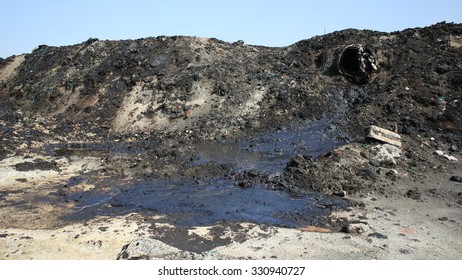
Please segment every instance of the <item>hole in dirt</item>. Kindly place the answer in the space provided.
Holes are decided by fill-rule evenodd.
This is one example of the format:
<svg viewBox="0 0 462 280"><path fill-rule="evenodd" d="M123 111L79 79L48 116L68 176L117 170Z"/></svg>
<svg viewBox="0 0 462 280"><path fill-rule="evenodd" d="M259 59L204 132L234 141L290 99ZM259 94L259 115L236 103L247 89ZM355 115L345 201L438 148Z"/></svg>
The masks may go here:
<svg viewBox="0 0 462 280"><path fill-rule="evenodd" d="M360 56L359 52L357 48L354 48L350 47L352 48L347 48L343 53L340 60L340 66L343 71L349 74L354 74L361 71L359 62Z"/></svg>
<svg viewBox="0 0 462 280"><path fill-rule="evenodd" d="M349 45L344 48L341 52L339 56L338 63L338 69L341 74L351 82L358 85L362 85L368 83L371 79L373 74L378 70L377 65L377 58L375 52L371 48L360 45Z"/></svg>

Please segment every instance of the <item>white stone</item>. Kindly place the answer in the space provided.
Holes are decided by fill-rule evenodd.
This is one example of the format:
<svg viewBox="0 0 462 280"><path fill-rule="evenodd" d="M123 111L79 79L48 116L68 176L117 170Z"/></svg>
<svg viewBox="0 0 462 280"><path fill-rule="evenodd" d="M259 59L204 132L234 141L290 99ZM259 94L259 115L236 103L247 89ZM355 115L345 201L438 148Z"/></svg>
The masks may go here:
<svg viewBox="0 0 462 280"><path fill-rule="evenodd" d="M369 162L373 165L378 167L382 166L387 167L391 167L396 165L397 164L395 158L397 158L400 156L401 150L395 146L391 145L383 144L385 145L377 145L373 147L370 149L369 158Z"/></svg>
<svg viewBox="0 0 462 280"><path fill-rule="evenodd" d="M444 152L440 150L436 150L435 153L440 156L444 156Z"/></svg>
<svg viewBox="0 0 462 280"><path fill-rule="evenodd" d="M455 157L450 155L445 154L442 156L451 161L453 161L457 162L459 160Z"/></svg>

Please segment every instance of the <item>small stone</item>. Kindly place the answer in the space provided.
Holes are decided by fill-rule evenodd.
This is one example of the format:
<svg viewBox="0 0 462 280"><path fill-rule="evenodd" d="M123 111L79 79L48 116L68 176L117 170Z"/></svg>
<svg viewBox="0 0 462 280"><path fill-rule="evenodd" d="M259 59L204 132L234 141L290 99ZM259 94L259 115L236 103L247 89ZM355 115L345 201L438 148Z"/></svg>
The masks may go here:
<svg viewBox="0 0 462 280"><path fill-rule="evenodd" d="M411 251L407 249L399 249L399 252L402 254L411 254Z"/></svg>
<svg viewBox="0 0 462 280"><path fill-rule="evenodd" d="M444 154L443 157L451 161L457 162L458 160L457 158L451 155Z"/></svg>
<svg viewBox="0 0 462 280"><path fill-rule="evenodd" d="M343 191L333 192L332 195L341 197L345 197L346 196L346 192L342 190Z"/></svg>
<svg viewBox="0 0 462 280"><path fill-rule="evenodd" d="M238 187L241 188L248 188L252 186L252 182L248 180L243 180L245 181L241 181L238 183Z"/></svg>
<svg viewBox="0 0 462 280"><path fill-rule="evenodd" d="M387 177L394 181L396 181L398 175L398 171L395 169L390 169L386 174Z"/></svg>
<svg viewBox="0 0 462 280"><path fill-rule="evenodd" d="M450 179L452 181L458 182L462 183L462 176L458 176L454 175L455 176L451 176Z"/></svg>
<svg viewBox="0 0 462 280"><path fill-rule="evenodd" d="M421 192L417 189L411 189L407 191L406 196L412 199L416 200L420 200L421 198Z"/></svg>
<svg viewBox="0 0 462 280"><path fill-rule="evenodd" d="M436 154L440 156L443 156L444 154L444 152L440 150L436 150L435 153Z"/></svg>
<svg viewBox="0 0 462 280"><path fill-rule="evenodd" d="M372 233L368 235L368 237L372 237L380 239L388 239L388 236L385 235L377 232L373 233Z"/></svg>
<svg viewBox="0 0 462 280"><path fill-rule="evenodd" d="M20 182L24 183L28 181L27 178L16 178L15 180L19 182Z"/></svg>
<svg viewBox="0 0 462 280"><path fill-rule="evenodd" d="M385 174L388 176L395 176L399 174L397 170L395 169L391 169Z"/></svg>
<svg viewBox="0 0 462 280"><path fill-rule="evenodd" d="M456 145L451 145L449 150L453 152L456 152L458 149Z"/></svg>
<svg viewBox="0 0 462 280"><path fill-rule="evenodd" d="M370 228L366 225L362 223L353 223L341 229L343 230L342 231L347 233L354 234L361 234L367 232L369 229Z"/></svg>

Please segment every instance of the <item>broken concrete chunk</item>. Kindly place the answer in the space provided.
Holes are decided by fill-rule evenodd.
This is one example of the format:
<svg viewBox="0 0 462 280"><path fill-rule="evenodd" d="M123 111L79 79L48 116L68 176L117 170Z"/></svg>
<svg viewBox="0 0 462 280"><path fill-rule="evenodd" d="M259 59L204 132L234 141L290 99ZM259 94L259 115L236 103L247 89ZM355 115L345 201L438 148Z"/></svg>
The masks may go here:
<svg viewBox="0 0 462 280"><path fill-rule="evenodd" d="M369 156L369 160L370 164L371 164L378 167L392 167L396 165L397 164L395 158L399 158L401 153L400 149L394 146L387 144L383 144L385 145L377 145L371 148L370 151Z"/></svg>
<svg viewBox="0 0 462 280"><path fill-rule="evenodd" d="M398 134L389 130L385 129L373 125L372 124L367 131L367 133L366 137L373 139L393 145L397 147L401 147L401 136Z"/></svg>

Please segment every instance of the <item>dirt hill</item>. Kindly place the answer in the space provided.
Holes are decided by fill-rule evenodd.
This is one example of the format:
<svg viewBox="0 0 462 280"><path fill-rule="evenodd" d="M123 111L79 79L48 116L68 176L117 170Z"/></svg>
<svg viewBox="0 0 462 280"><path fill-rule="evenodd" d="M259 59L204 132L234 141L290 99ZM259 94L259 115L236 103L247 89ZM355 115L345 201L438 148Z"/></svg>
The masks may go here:
<svg viewBox="0 0 462 280"><path fill-rule="evenodd" d="M49 193L20 192L13 198L6 198L22 184L43 184L41 180L23 173L4 178L2 195L7 212L3 213L4 227L55 227L98 215L119 214L133 206L131 201L139 199L140 192L115 198L113 194L142 179L201 186L224 181L238 189L257 188L287 191L292 194L320 194L328 197L315 212L321 216L338 207L363 204L357 199L379 195L421 199L436 197L455 207L462 205L461 193L456 181L460 171L462 140L462 25L442 22L425 28L415 28L391 33L349 29L307 39L286 47L276 48L248 45L241 41L230 43L214 39L191 37L161 37L119 41L91 39L78 45L58 47L41 45L31 53L0 59L0 128L1 136L0 159L5 170L58 172L52 181L45 181ZM392 131L402 136L403 145L392 160L377 163L372 158L379 148L376 142L365 139L365 129L373 125ZM16 202L47 196L47 205L67 205L53 216L41 207L38 213L47 217L46 225L8 216L8 211L16 211ZM349 223L344 219L319 219L291 213L276 217L296 224L324 226L339 230ZM444 191L422 178L429 174L454 185ZM135 208L154 212L158 210L139 202ZM108 196L100 206L93 208L94 199ZM184 221L187 215L183 212L176 219ZM180 206L166 205L167 212Z"/></svg>

